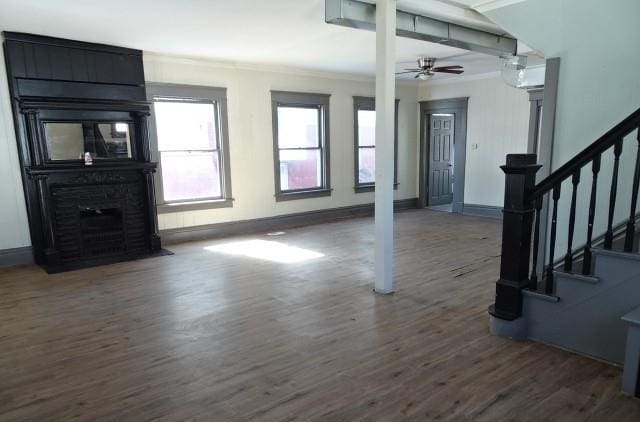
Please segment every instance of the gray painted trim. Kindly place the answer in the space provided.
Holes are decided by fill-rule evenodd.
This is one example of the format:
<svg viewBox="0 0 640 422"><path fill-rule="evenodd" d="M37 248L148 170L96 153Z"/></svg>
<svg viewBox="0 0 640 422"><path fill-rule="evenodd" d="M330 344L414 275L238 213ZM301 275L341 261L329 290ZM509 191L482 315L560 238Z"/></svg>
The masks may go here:
<svg viewBox="0 0 640 422"><path fill-rule="evenodd" d="M375 192L375 184L362 184L358 186L354 186L354 189L355 193L374 192ZM398 189L399 183L394 183L393 185L393 189L396 190Z"/></svg>
<svg viewBox="0 0 640 422"><path fill-rule="evenodd" d="M429 206L426 181L428 179L429 135L429 125L424 123L431 114L440 113L450 113L455 115L454 138L455 147L454 152L455 156L454 169L454 186L452 211L458 213L463 212L464 206L464 191L465 175L467 128L467 115L468 101L469 97L461 97L448 99L424 101L420 101L420 154L419 177L419 203L420 207L424 207Z"/></svg>
<svg viewBox="0 0 640 422"><path fill-rule="evenodd" d="M216 106L217 117L216 122L219 140L220 157L222 170L222 188L223 200L198 201L179 203L173 203L170 208L165 207L166 203L164 196L161 173L162 173L160 155L158 150L157 131L154 109L152 106L149 122L150 143L152 159L158 163L158 169L155 175L156 194L158 213L203 209L207 209L233 206L232 199L228 116L226 88L190 85L147 82L146 89L148 101L153 102L154 97L185 98L212 101Z"/></svg>
<svg viewBox="0 0 640 422"><path fill-rule="evenodd" d="M546 60L544 89L542 117L538 162L544 166L537 172L536 177L538 181L543 179L551 173L554 135L558 91L560 58L551 58Z"/></svg>
<svg viewBox="0 0 640 422"><path fill-rule="evenodd" d="M463 214L477 216L489 217L491 218L502 219L503 215L503 209L502 207L483 205L463 203Z"/></svg>
<svg viewBox="0 0 640 422"><path fill-rule="evenodd" d="M276 199L276 202L301 199L320 197L331 196L332 189L314 189L312 190L308 190L288 192L283 192L275 195Z"/></svg>
<svg viewBox="0 0 640 422"><path fill-rule="evenodd" d="M374 203L319 210L255 219L229 222L206 225L164 230L160 232L164 244L238 235L245 234L257 234L275 230L318 224L346 218L369 216L374 215ZM394 210L398 211L417 208L417 198L394 200Z"/></svg>
<svg viewBox="0 0 640 422"><path fill-rule="evenodd" d="M552 58L546 60L544 89L544 93L542 103L542 117L539 141L537 162L542 165L536 176L537 183L542 180L550 174L553 164L553 150L556 110L559 81L559 77L560 57ZM543 199L543 204L540 217L540 228L539 245L543 245L538 252L538 263L536 271L542 273L545 261L545 258L548 254L548 234L550 227L550 206L549 195L545 195Z"/></svg>
<svg viewBox="0 0 640 422"><path fill-rule="evenodd" d="M175 203L161 204L156 206L158 214L163 214L177 212L201 210L233 207L233 198L229 199L200 201L180 203Z"/></svg>
<svg viewBox="0 0 640 422"><path fill-rule="evenodd" d="M375 111L375 97L371 97L353 96L354 128L354 189L355 193L370 192L375 190L375 183L359 183L359 147L358 114L358 110L366 110ZM394 189L397 189L398 181L398 127L399 99L395 99L394 134Z"/></svg>
<svg viewBox="0 0 640 422"><path fill-rule="evenodd" d="M330 172L330 94L306 93L279 91L271 90L272 116L273 156L274 170L275 198L276 202L288 200L301 199L331 195ZM278 141L278 125L277 110L278 106L317 107L320 111L320 127L322 170L322 188L318 188L294 191L281 191L280 184L280 165Z"/></svg>
<svg viewBox="0 0 640 422"><path fill-rule="evenodd" d="M543 100L544 90L539 88L540 89L533 89L528 91L530 104L530 109L528 133L528 141L527 152L531 154L538 154L539 125L538 124L540 116L540 111L543 104Z"/></svg>
<svg viewBox="0 0 640 422"><path fill-rule="evenodd" d="M26 247L22 247L0 250L0 267L8 266L33 264L34 262L33 251L31 245Z"/></svg>

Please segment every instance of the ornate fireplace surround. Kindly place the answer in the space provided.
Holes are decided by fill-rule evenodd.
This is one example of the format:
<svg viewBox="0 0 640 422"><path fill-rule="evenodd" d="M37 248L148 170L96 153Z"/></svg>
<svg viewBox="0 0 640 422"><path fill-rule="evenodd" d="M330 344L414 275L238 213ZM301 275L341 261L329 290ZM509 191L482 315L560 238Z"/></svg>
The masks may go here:
<svg viewBox="0 0 640 422"><path fill-rule="evenodd" d="M25 34L4 32L4 48L32 242L35 261L50 273L163 253L158 233L153 176L157 165L150 160L148 125L149 107L146 98L141 51L117 47Z"/></svg>

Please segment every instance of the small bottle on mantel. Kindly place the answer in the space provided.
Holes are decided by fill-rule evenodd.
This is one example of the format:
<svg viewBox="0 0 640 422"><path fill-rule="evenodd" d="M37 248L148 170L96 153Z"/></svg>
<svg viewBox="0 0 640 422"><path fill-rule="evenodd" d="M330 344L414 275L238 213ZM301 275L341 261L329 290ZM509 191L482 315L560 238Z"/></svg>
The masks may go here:
<svg viewBox="0 0 640 422"><path fill-rule="evenodd" d="M84 164L87 166L89 166L93 164L93 162L92 157L90 152L85 152L84 155Z"/></svg>

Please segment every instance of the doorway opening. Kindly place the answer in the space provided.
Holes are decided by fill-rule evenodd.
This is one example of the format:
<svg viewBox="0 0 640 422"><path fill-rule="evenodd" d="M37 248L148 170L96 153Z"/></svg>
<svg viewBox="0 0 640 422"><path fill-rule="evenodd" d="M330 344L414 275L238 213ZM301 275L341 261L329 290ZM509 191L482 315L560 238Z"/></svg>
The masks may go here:
<svg viewBox="0 0 640 422"><path fill-rule="evenodd" d="M421 129L420 154L419 203L420 207L429 207L435 210L461 213L463 210L466 149L466 126L468 97L451 99L427 101L420 102L420 125Z"/></svg>

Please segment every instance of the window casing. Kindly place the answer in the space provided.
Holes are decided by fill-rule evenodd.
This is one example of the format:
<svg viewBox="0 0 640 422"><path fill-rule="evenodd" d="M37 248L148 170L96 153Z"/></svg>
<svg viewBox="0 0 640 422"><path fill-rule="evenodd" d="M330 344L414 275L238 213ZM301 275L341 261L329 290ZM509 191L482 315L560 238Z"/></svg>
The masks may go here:
<svg viewBox="0 0 640 422"><path fill-rule="evenodd" d="M220 88L164 84L147 84L147 94L152 105L151 128L150 134L153 158L158 164L156 179L158 206L158 212L166 212L225 207L232 207L226 99L226 89Z"/></svg>
<svg viewBox="0 0 640 422"><path fill-rule="evenodd" d="M356 193L365 192L370 192L375 190L375 97L357 97L353 97L354 107L354 188ZM398 173L397 165L398 161L398 112L399 100L395 100L394 149L394 189L397 189L398 183L397 177Z"/></svg>
<svg viewBox="0 0 640 422"><path fill-rule="evenodd" d="M329 168L329 95L272 91L272 109L275 193L276 201L331 195Z"/></svg>

